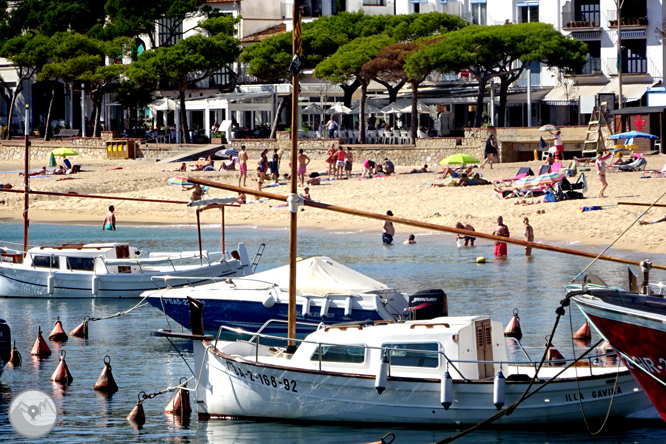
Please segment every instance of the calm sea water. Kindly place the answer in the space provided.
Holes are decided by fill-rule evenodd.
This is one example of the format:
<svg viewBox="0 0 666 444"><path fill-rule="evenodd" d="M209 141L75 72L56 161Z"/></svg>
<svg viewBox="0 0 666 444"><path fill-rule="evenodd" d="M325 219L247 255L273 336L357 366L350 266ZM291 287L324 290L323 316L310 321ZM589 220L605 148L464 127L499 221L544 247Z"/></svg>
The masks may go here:
<svg viewBox="0 0 666 444"><path fill-rule="evenodd" d="M39 442L83 443L91 441L192 443L197 442L270 443L360 443L377 441L389 430L397 434L397 443L423 443L436 441L456 432L451 430L385 427L379 428L290 424L233 420L225 421L197 421L195 412L188 424L175 423L162 412L171 395L166 394L144 402L147 421L142 430L135 430L124 420L136 402L139 391L157 392L192 374L181 356L192 366L191 345L184 341L174 341L178 351L164 338L151 337L151 332L166 326L163 315L156 309L146 306L127 315L91 323L89 340L73 338L63 344L50 343L54 354L41 362L28 356L40 325L46 337L58 315L68 332L86 317L104 317L132 307L137 301L0 299L0 317L7 320L24 359L23 366L6 370L0 379L0 440L27 442L12 430L6 409L13 396L29 388L38 388L54 395L59 409L59 420L54 430ZM552 327L563 287L589 263L589 259L535 250L533 258L524 258L522 248L509 246L509 258L503 261L492 261L492 243L480 240L475 248L456 248L452 236L443 234L417 234L417 245L382 246L378 232L300 230L299 235L299 255L303 257L323 254L404 292L440 287L448 293L450 315L488 315L507 324L515 307L519 309L524 336L522 341L535 358ZM98 226L32 224L30 232L30 245L72 242L127 241L147 251L196 250L197 237L195 228L178 226L121 226L117 232L102 232ZM464 438L459 442L666 442L666 427L658 422L649 424L627 423L614 424L595 437L582 431L502 430L481 431ZM288 231L284 229L259 229L254 226L227 229L227 248L244 241L251 257L263 241L267 246L258 270L286 264L288 257ZM573 356L570 334L583 323L583 316L574 308L560 324L554 343L565 356ZM97 393L92 389L102 369L104 355L109 355L120 390L109 398ZM625 286L626 266L598 261L590 270L614 285ZM67 363L74 377L73 383L65 389L51 383L49 379L57 364L60 349L67 352ZM0 223L0 241L22 242L21 224ZM204 249L219 251L219 226L203 229ZM613 255L665 264L666 256L614 251ZM474 260L479 256L489 258L488 264L477 265ZM666 280L664 273L654 271L652 280ZM563 245L597 252L599 247ZM402 242L408 233L401 231L395 239Z"/></svg>

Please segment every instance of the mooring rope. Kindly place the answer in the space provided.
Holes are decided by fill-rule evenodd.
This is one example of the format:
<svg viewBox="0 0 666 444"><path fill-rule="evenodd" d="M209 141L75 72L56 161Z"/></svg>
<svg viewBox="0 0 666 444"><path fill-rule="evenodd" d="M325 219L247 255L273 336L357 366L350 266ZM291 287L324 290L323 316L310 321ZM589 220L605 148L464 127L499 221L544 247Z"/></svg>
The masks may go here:
<svg viewBox="0 0 666 444"><path fill-rule="evenodd" d="M115 314L109 316L101 317L89 318L89 321L94 321L105 320L120 316L128 313L138 308L140 308L144 306L150 304L147 302L143 302L150 296L148 295L143 298L133 307L129 309L124 311L118 312Z"/></svg>

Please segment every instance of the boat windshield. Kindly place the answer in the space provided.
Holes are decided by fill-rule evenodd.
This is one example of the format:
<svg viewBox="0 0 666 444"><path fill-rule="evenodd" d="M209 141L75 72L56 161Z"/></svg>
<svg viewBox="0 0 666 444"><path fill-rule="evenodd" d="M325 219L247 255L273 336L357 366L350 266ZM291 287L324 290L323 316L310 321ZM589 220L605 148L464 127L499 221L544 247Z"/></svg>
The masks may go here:
<svg viewBox="0 0 666 444"><path fill-rule="evenodd" d="M435 342L431 343L386 343L381 346L390 350L390 362L392 366L422 367L435 368L439 367L439 356L438 354L440 347L439 343Z"/></svg>
<svg viewBox="0 0 666 444"><path fill-rule="evenodd" d="M322 344L316 349L311 358L311 361L334 362L344 363L363 364L365 360L365 345L324 345ZM320 357L320 350L321 352L321 360Z"/></svg>
<svg viewBox="0 0 666 444"><path fill-rule="evenodd" d="M34 267L55 268L59 268L59 259L57 256L45 255L33 255L32 258L32 262Z"/></svg>

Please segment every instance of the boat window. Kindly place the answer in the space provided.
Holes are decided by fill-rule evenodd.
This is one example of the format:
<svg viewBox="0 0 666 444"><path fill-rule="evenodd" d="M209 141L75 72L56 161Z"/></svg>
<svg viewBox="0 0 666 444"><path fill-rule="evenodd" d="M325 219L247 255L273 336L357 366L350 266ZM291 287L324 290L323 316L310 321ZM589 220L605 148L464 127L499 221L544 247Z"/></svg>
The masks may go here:
<svg viewBox="0 0 666 444"><path fill-rule="evenodd" d="M439 343L388 343L381 346L390 350L390 362L392 366L424 367L431 368L437 368L439 364Z"/></svg>
<svg viewBox="0 0 666 444"><path fill-rule="evenodd" d="M36 267L52 268L57 269L59 268L59 256L39 255L34 255L33 258L33 266Z"/></svg>
<svg viewBox="0 0 666 444"><path fill-rule="evenodd" d="M94 258L74 257L67 257L67 262L68 268L72 270L93 271L94 269Z"/></svg>
<svg viewBox="0 0 666 444"><path fill-rule="evenodd" d="M311 361L319 361L320 359L319 353L321 348L321 362L335 362L360 364L364 363L365 357L365 346L361 345L357 346L339 345L323 345L317 348L311 357Z"/></svg>

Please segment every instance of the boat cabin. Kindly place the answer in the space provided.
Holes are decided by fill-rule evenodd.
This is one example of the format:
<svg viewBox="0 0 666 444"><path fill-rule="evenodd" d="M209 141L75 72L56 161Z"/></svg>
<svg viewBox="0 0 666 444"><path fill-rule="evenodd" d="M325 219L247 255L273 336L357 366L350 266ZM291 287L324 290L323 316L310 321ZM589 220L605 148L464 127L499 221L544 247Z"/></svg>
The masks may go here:
<svg viewBox="0 0 666 444"><path fill-rule="evenodd" d="M117 259L134 259L139 253L137 248L124 243L106 243L102 244L64 244L58 247L53 246L47 247L34 247L29 250L22 265L31 268L43 268L61 271L86 271L97 274L118 273L133 273L140 272L138 266L126 265L112 265L106 262Z"/></svg>
<svg viewBox="0 0 666 444"><path fill-rule="evenodd" d="M439 378L448 369L453 379L492 379L499 371L499 362L508 360L502 324L492 320L487 316L456 317L441 317L426 321L411 321L370 326L334 326L323 328L309 335L296 351L291 361L292 365L307 369L337 371L344 369L353 373L374 375L384 353L389 359L391 376L418 376Z"/></svg>

